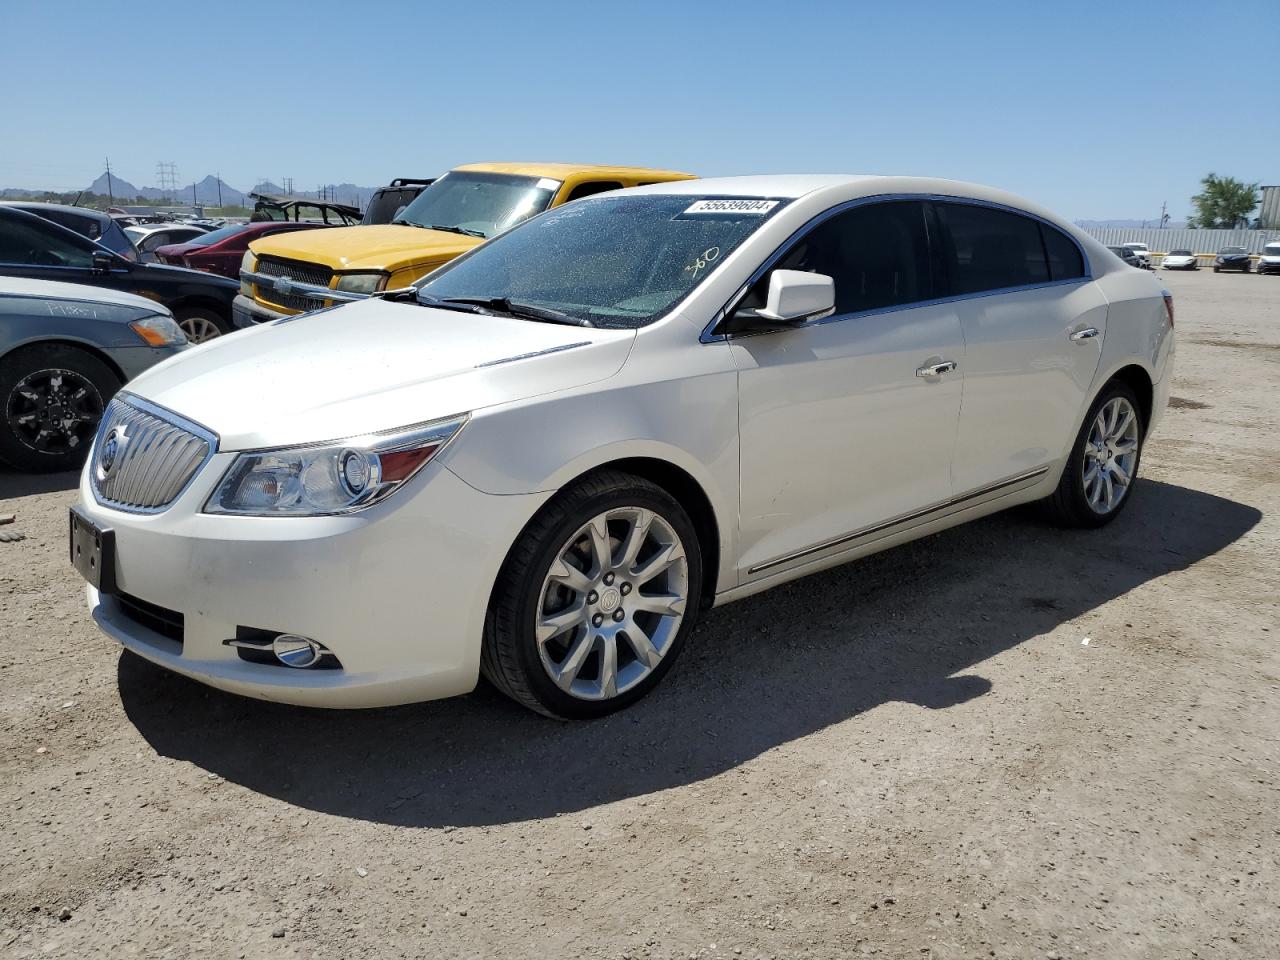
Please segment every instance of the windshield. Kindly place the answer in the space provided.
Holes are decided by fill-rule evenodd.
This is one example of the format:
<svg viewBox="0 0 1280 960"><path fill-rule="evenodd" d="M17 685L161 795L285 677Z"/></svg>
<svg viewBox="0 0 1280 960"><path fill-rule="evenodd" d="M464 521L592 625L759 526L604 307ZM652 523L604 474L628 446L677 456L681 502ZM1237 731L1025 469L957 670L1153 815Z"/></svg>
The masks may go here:
<svg viewBox="0 0 1280 960"><path fill-rule="evenodd" d="M1177 249L1170 252L1169 256L1191 256L1192 252L1189 250L1181 249Z"/></svg>
<svg viewBox="0 0 1280 960"><path fill-rule="evenodd" d="M716 266L787 201L756 198L719 199L687 195L639 195L583 199L549 212L445 266L417 288L422 303L453 299L511 302L561 314L600 327L638 328L661 316L715 270Z"/></svg>
<svg viewBox="0 0 1280 960"><path fill-rule="evenodd" d="M422 193L400 213L394 222L426 227L453 229L488 238L498 234L546 209L562 182L553 179L472 172L451 172L440 178Z"/></svg>
<svg viewBox="0 0 1280 960"><path fill-rule="evenodd" d="M1220 253L1226 255L1233 255L1244 254L1247 252L1244 247L1236 246L1223 247Z"/></svg>
<svg viewBox="0 0 1280 960"><path fill-rule="evenodd" d="M245 224L236 224L217 229L185 241L189 246L209 246L242 232L249 227Z"/></svg>
<svg viewBox="0 0 1280 960"><path fill-rule="evenodd" d="M1264 254L1268 256L1280 256L1280 243L1269 243L1264 246Z"/></svg>

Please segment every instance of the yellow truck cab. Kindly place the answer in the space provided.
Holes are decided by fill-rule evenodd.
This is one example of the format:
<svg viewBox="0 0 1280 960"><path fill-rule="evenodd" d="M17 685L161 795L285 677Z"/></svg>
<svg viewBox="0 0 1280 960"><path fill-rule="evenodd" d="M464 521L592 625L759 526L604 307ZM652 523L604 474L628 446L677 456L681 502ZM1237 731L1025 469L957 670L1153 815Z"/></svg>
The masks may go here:
<svg viewBox="0 0 1280 960"><path fill-rule="evenodd" d="M600 192L639 185L694 178L692 174L645 168L549 163L477 163L454 168L425 190L389 224L304 231L274 235L252 243L241 265L241 294L235 298L233 313L237 326L248 326L405 286L484 241L549 208Z"/></svg>

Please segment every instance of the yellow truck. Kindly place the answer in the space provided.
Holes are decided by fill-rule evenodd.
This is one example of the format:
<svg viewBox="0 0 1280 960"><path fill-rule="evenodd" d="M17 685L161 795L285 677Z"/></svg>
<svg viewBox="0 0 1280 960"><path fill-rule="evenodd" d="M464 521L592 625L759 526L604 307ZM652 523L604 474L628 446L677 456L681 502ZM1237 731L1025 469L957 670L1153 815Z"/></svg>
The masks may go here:
<svg viewBox="0 0 1280 960"><path fill-rule="evenodd" d="M457 167L438 179L401 212L391 224L302 231L274 235L251 243L241 265L241 290L232 307L236 326L244 327L405 286L484 241L549 208L604 191L647 184L694 178L691 174L655 169L558 163L478 163Z"/></svg>

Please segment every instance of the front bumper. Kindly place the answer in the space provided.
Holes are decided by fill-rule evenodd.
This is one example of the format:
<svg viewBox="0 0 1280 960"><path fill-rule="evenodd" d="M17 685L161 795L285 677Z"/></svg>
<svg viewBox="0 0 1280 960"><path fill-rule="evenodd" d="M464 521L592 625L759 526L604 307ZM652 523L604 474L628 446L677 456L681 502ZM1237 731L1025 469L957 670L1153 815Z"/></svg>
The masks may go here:
<svg viewBox="0 0 1280 960"><path fill-rule="evenodd" d="M238 293L233 300L232 313L234 325L238 328L245 328L295 315L275 311L258 304L255 300Z"/></svg>
<svg viewBox="0 0 1280 960"><path fill-rule="evenodd" d="M123 593L182 615L181 639L170 639L132 616L119 599L85 588L92 617L104 632L143 658L216 688L262 699L307 706L345 708L384 706L464 694L477 683L483 625L491 589L510 544L547 495L491 496L473 489L441 464L432 464L393 498L365 512L341 517L265 518L203 515L199 510L235 455L218 453L168 511L151 515L132 514L100 506L83 475L79 507L86 516L115 532L117 584ZM342 669L308 670L244 660L226 640L236 637L238 627L299 634L321 642L338 657Z"/></svg>

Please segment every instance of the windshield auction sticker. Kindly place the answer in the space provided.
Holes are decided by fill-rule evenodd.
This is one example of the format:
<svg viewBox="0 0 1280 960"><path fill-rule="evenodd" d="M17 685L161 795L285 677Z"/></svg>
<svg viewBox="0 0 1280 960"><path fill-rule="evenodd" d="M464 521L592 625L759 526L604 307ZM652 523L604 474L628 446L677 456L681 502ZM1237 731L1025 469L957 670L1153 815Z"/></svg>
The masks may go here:
<svg viewBox="0 0 1280 960"><path fill-rule="evenodd" d="M737 199L709 199L699 200L683 211L682 216L699 214L720 215L728 214L762 216L767 214L778 205L778 200Z"/></svg>

